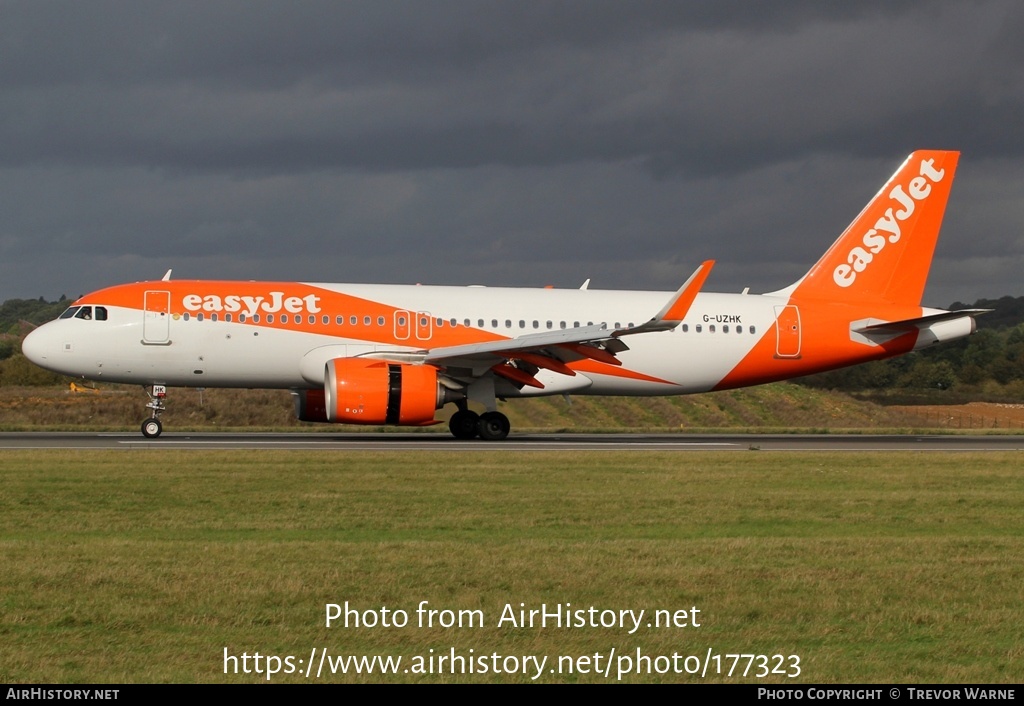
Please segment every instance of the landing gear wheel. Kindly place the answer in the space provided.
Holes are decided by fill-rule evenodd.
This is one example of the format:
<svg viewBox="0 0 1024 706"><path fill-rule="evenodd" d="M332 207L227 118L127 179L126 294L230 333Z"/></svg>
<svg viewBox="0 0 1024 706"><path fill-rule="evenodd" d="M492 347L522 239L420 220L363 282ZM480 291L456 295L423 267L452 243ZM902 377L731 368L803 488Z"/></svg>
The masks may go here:
<svg viewBox="0 0 1024 706"><path fill-rule="evenodd" d="M503 414L499 412L487 412L480 416L478 427L478 432L481 439L488 441L497 441L504 440L508 435L510 431L510 423L507 417Z"/></svg>
<svg viewBox="0 0 1024 706"><path fill-rule="evenodd" d="M475 438L479 433L480 416L475 412L468 410L459 410L450 418L449 425L449 429L454 437L461 440L467 440Z"/></svg>
<svg viewBox="0 0 1024 706"><path fill-rule="evenodd" d="M165 385L159 384L153 384L151 387L144 386L143 388L150 400L146 407L150 410L152 416L144 421L141 426L141 431L144 437L149 438L158 438L162 432L162 425L159 419L160 415L166 410L166 405L165 400L167 396L167 389Z"/></svg>

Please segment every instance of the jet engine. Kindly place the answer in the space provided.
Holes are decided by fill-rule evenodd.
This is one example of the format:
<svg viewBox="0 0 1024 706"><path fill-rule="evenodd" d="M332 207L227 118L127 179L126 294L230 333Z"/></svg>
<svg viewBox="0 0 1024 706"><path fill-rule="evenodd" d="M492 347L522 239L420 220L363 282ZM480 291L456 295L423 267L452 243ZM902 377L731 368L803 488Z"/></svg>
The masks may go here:
<svg viewBox="0 0 1024 706"><path fill-rule="evenodd" d="M452 399L452 392L438 382L438 368L428 365L415 365L368 358L337 358L327 362L325 368L324 407L326 421L338 423L406 425L426 425L434 423L434 412ZM315 413L316 401L312 391L305 397L310 413Z"/></svg>

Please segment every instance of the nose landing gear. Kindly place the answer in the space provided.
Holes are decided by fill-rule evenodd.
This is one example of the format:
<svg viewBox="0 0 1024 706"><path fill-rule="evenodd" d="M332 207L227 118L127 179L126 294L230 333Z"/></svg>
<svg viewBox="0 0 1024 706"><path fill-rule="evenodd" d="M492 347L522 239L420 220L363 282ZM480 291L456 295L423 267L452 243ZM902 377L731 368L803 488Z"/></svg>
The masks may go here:
<svg viewBox="0 0 1024 706"><path fill-rule="evenodd" d="M144 387L145 392L149 396L150 402L145 406L152 411L151 417L143 421L141 427L141 432L145 438L156 438L160 436L162 432L162 425L158 417L166 410L165 399L167 395L166 386L153 384L150 388Z"/></svg>

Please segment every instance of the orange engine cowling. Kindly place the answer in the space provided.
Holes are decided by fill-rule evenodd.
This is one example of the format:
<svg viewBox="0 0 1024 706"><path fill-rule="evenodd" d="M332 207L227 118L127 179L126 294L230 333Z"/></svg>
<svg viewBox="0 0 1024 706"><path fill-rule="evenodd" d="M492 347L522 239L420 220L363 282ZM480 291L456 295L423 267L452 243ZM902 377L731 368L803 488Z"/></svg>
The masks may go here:
<svg viewBox="0 0 1024 706"><path fill-rule="evenodd" d="M416 365L396 363L383 360L359 358L339 358L327 362L325 369L325 404L327 421L339 423L404 425L424 425L433 423L435 410L443 406L446 397L444 388L438 383L437 368L429 365Z"/></svg>

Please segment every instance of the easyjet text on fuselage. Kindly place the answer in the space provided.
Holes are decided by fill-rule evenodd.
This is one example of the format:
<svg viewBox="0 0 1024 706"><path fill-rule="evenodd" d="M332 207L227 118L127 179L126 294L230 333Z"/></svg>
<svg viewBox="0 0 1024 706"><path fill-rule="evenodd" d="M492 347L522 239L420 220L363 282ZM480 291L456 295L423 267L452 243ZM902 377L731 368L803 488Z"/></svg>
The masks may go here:
<svg viewBox="0 0 1024 706"><path fill-rule="evenodd" d="M222 296L214 294L203 295L197 294L188 294L182 297L182 306L189 312L228 313L240 312L250 316L260 313L275 313L283 311L293 314L307 313L314 314L321 312L319 304L320 297L314 294L310 294L303 297L295 296L285 296L285 292L273 291L265 295L230 295Z"/></svg>

